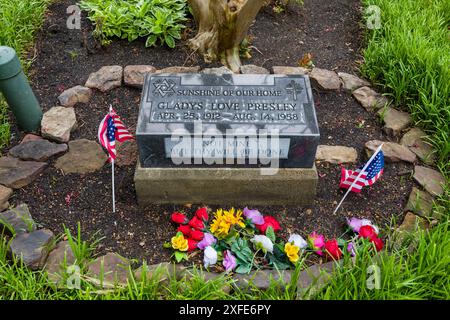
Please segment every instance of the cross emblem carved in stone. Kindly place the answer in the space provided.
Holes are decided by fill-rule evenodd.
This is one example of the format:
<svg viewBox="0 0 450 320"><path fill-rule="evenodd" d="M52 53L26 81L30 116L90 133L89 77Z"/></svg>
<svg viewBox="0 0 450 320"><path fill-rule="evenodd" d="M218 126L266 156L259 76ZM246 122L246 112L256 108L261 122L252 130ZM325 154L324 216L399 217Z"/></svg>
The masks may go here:
<svg viewBox="0 0 450 320"><path fill-rule="evenodd" d="M300 84L293 80L291 80L291 82L287 85L286 89L287 93L292 94L293 100L296 101L297 101L298 94L302 92L303 89Z"/></svg>

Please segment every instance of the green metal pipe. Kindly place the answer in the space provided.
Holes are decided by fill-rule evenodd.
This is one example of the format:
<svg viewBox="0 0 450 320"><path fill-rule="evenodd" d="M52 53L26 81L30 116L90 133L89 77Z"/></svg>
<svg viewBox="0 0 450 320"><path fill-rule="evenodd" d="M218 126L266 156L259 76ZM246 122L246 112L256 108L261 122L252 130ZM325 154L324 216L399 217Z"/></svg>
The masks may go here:
<svg viewBox="0 0 450 320"><path fill-rule="evenodd" d="M25 75L19 59L14 49L6 46L0 46L0 91L4 96L16 119L18 126L23 130L27 132L37 132L40 128L40 124L42 117L42 111Z"/></svg>

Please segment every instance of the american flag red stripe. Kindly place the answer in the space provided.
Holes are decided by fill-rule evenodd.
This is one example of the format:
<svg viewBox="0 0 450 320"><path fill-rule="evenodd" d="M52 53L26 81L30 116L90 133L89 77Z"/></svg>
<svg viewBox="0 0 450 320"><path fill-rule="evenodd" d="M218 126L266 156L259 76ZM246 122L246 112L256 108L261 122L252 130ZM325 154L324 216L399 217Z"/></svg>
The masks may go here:
<svg viewBox="0 0 450 320"><path fill-rule="evenodd" d="M360 168L354 171L343 168L341 170L341 178L339 186L341 188L345 188L347 189L351 187L351 191L359 193L364 186L368 186L372 185L380 178L384 171L384 155L382 151L380 151L371 162L358 178L358 176L364 167L360 167Z"/></svg>
<svg viewBox="0 0 450 320"><path fill-rule="evenodd" d="M110 108L110 112L103 118L99 126L98 134L98 138L102 146L107 150L109 155L108 160L111 161L116 159L116 141L123 142L127 140L133 139L133 137L126 128L120 118L112 108Z"/></svg>
<svg viewBox="0 0 450 320"><path fill-rule="evenodd" d="M116 130L116 134L115 137L117 141L122 142L127 141L125 140L133 139L133 137L126 128L119 116L115 113L114 109L111 109L111 110L110 114L113 119Z"/></svg>
<svg viewBox="0 0 450 320"><path fill-rule="evenodd" d="M360 171L359 169L355 171L349 170L344 169L346 168L342 168L341 171L341 179L339 187L348 189L356 179ZM351 191L358 193L361 192L362 187L367 185L366 184L366 173L363 173L359 178L352 188Z"/></svg>

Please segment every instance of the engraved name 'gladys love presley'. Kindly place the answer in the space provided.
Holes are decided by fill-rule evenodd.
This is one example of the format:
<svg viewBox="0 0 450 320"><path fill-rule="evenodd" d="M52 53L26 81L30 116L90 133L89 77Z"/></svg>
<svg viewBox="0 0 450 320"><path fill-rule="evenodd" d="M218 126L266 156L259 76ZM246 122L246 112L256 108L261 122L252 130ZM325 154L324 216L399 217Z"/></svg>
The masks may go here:
<svg viewBox="0 0 450 320"><path fill-rule="evenodd" d="M233 101L223 102L213 102L199 101L197 102L159 102L153 110L152 117L152 121L164 122L192 120L215 121L219 122L223 121L242 122L252 121L275 122L294 121L302 123L305 121L302 107L295 103L256 102L237 102Z"/></svg>
<svg viewBox="0 0 450 320"><path fill-rule="evenodd" d="M177 78L160 78L155 80L149 88L151 94L148 98L147 102L151 103L150 122L180 122L203 121L211 123L252 123L275 124L304 124L306 121L304 112L303 101L298 98L304 90L300 84L293 80L278 86L270 85L264 85L258 86L249 82L245 85L208 87L182 86Z"/></svg>

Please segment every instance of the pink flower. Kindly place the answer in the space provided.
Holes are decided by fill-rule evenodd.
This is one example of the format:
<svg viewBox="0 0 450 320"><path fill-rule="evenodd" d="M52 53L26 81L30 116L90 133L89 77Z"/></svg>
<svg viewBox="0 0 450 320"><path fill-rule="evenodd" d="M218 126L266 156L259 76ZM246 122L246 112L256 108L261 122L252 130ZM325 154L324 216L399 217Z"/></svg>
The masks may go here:
<svg viewBox="0 0 450 320"><path fill-rule="evenodd" d="M308 241L312 249L315 250L318 255L322 256L322 251L320 250L324 247L325 243L325 240L323 235L320 235L315 232L314 232L308 236Z"/></svg>
<svg viewBox="0 0 450 320"><path fill-rule="evenodd" d="M202 250L204 250L206 247L214 245L217 241L215 237L212 234L208 233L204 233L204 235L203 239L199 242L198 241L197 247Z"/></svg>
<svg viewBox="0 0 450 320"><path fill-rule="evenodd" d="M236 268L237 264L236 259L232 254L233 253L229 250L226 250L224 253L223 266L225 267L226 271L227 272L231 271Z"/></svg>
<svg viewBox="0 0 450 320"><path fill-rule="evenodd" d="M251 220L252 223L256 225L261 225L265 223L264 218L261 213L257 210L251 210L246 207L245 207L243 211L244 216L248 219Z"/></svg>

